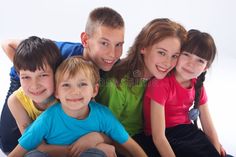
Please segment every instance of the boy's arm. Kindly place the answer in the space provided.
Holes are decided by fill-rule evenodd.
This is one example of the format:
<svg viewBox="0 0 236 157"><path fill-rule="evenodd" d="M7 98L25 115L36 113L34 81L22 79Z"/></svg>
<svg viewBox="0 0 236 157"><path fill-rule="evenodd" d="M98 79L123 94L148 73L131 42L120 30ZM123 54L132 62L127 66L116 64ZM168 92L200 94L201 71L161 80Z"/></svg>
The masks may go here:
<svg viewBox="0 0 236 157"><path fill-rule="evenodd" d="M12 39L8 39L10 40L3 41L3 43L1 45L3 50L10 60L13 61L13 60L16 50L17 47L21 41L20 40Z"/></svg>
<svg viewBox="0 0 236 157"><path fill-rule="evenodd" d="M48 153L50 156L54 157L75 156L77 156L82 152L88 149L89 148L96 147L100 149L106 153L107 154L112 154L112 150L110 149L106 149L101 146L97 147L99 144L104 143L110 144L111 142L110 138L108 137L104 134L96 132L92 132L80 138L75 142L69 146L47 145L49 144L42 143L37 149L37 150ZM114 152L115 154L115 151Z"/></svg>
<svg viewBox="0 0 236 157"><path fill-rule="evenodd" d="M129 140L122 144L122 145L129 153L129 155L130 153L132 157L147 157L147 156L143 149L130 137L127 139Z"/></svg>
<svg viewBox="0 0 236 157"><path fill-rule="evenodd" d="M109 137L102 133L97 132L93 132L91 133L90 133L86 135L85 135L80 138L70 146L70 154L78 154L88 149L88 148L95 147L100 144L102 143L111 144L112 142L112 141Z"/></svg>
<svg viewBox="0 0 236 157"><path fill-rule="evenodd" d="M8 100L8 105L11 112L13 116L16 121L18 127L21 133L22 134L27 127L32 121L30 117L28 115L26 111L21 103L17 98L13 92L12 96L11 94Z"/></svg>
<svg viewBox="0 0 236 157"><path fill-rule="evenodd" d="M172 149L165 135L165 114L164 107L160 104L159 104L153 100L151 100L151 124L153 141L155 145L162 157L175 157L174 151Z"/></svg>
<svg viewBox="0 0 236 157"><path fill-rule="evenodd" d="M26 150L18 144L14 149L8 156L9 157L24 157L24 155L29 151Z"/></svg>
<svg viewBox="0 0 236 157"><path fill-rule="evenodd" d="M42 152L46 152L50 157L66 157L70 155L68 155L69 151L69 146L64 146L54 145L50 145L43 142L43 143L38 146L37 149L38 150Z"/></svg>
<svg viewBox="0 0 236 157"><path fill-rule="evenodd" d="M200 115L200 119L202 127L202 128L204 132L215 147L220 154L221 154L221 146L219 142L217 134L212 121L208 107L208 105L206 104L202 105L199 106Z"/></svg>

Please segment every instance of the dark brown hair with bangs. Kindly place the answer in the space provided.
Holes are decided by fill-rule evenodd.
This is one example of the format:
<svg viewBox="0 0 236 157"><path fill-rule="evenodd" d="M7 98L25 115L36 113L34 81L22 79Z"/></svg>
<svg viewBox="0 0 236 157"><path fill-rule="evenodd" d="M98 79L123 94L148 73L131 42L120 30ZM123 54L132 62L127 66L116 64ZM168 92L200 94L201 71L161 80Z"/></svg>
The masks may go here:
<svg viewBox="0 0 236 157"><path fill-rule="evenodd" d="M192 29L188 31L187 39L182 48L182 50L195 55L206 60L207 60L207 67L209 68L214 60L216 55L216 46L214 41L211 35L205 32L202 32L198 30ZM207 71L205 71L199 75L194 86L195 90L194 109L198 109L199 105L199 102L201 94L201 89L205 80L205 78ZM198 126L197 123L197 119L199 118L197 118L193 120L195 125Z"/></svg>
<svg viewBox="0 0 236 157"><path fill-rule="evenodd" d="M19 73L20 70L28 70L33 72L37 70L38 69L42 69L44 70L46 64L50 65L49 66L54 72L61 61L62 60L61 55L58 48L57 47L54 42L48 39L42 39L38 37L34 36L32 36L22 41L17 48L13 61L15 69Z"/></svg>
<svg viewBox="0 0 236 157"><path fill-rule="evenodd" d="M192 29L188 31L187 39L182 48L182 51L185 51L189 53L197 55L199 57L204 59L208 61L207 66L208 67L210 67L216 55L216 46L214 42L214 40L211 35L205 32L201 32L198 30Z"/></svg>

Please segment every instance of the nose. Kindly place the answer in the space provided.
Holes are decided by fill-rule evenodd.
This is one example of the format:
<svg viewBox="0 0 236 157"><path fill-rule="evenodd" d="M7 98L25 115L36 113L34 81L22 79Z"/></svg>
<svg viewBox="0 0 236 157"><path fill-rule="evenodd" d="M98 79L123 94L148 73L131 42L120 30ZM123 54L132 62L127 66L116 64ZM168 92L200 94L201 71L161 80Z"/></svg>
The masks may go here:
<svg viewBox="0 0 236 157"><path fill-rule="evenodd" d="M168 68L172 65L173 59L171 57L167 56L166 56L163 63L165 63L163 65L167 68Z"/></svg>
<svg viewBox="0 0 236 157"><path fill-rule="evenodd" d="M79 94L81 91L79 85L75 87L72 87L71 90L71 94L74 95Z"/></svg>
<svg viewBox="0 0 236 157"><path fill-rule="evenodd" d="M189 58L187 64L189 67L194 67L194 63L195 65L194 60L193 58Z"/></svg>
<svg viewBox="0 0 236 157"><path fill-rule="evenodd" d="M34 90L39 88L40 86L39 81L36 77L35 79L32 79L31 84L31 88L34 89Z"/></svg>
<svg viewBox="0 0 236 157"><path fill-rule="evenodd" d="M115 58L116 56L116 50L115 46L110 46L109 50L108 48L108 53L107 53L109 58Z"/></svg>

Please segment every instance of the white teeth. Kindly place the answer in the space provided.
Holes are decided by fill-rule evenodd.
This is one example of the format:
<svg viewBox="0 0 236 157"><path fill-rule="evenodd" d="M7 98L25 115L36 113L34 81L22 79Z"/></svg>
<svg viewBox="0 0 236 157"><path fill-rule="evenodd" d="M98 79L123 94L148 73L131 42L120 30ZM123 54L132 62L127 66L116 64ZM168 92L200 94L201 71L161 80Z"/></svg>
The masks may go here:
<svg viewBox="0 0 236 157"><path fill-rule="evenodd" d="M104 59L104 63L105 62L109 64L113 63L113 60L108 60Z"/></svg>

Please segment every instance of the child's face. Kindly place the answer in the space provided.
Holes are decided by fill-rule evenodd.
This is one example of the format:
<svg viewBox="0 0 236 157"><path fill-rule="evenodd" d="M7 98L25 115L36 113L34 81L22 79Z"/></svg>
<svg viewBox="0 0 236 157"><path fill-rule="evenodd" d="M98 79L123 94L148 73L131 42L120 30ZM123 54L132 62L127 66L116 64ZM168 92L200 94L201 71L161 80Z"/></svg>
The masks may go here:
<svg viewBox="0 0 236 157"><path fill-rule="evenodd" d="M83 42L83 44L86 49L85 54L84 53L85 57L86 58L94 62L98 68L104 70L102 71L107 71L111 70L112 67L117 61L121 56L122 54L124 39L124 28L116 29L108 27L103 26L99 26L91 36L85 35L88 37L84 39L81 40L87 40Z"/></svg>
<svg viewBox="0 0 236 157"><path fill-rule="evenodd" d="M47 65L46 64L44 70L40 69L41 70L37 69L36 71L32 72L28 70L20 70L19 73L21 85L26 95L30 97L33 101L37 103L41 103L48 98L54 93L54 74L52 69Z"/></svg>
<svg viewBox="0 0 236 157"><path fill-rule="evenodd" d="M141 51L142 55L143 54L145 66L145 77L150 77L154 76L158 79L163 79L175 66L177 62L178 57L180 54L180 41L177 39L179 38L169 37L147 48L143 48Z"/></svg>
<svg viewBox="0 0 236 157"><path fill-rule="evenodd" d="M180 56L177 64L176 69L177 74L185 80L189 80L195 78L196 78L203 72L207 69L207 60L206 60L188 52L184 51Z"/></svg>
<svg viewBox="0 0 236 157"><path fill-rule="evenodd" d="M98 86L94 87L91 81L91 79L86 76L84 72L80 71L74 77L68 78L68 74L62 74L64 75L59 83L58 83L56 91L56 97L61 100L60 101L65 112L70 115L70 113L80 113L87 110L88 108L88 104L91 99L91 98L95 97L98 91Z"/></svg>

